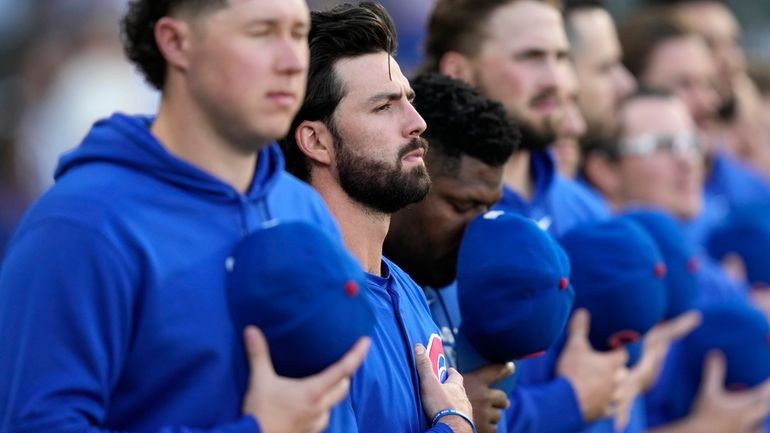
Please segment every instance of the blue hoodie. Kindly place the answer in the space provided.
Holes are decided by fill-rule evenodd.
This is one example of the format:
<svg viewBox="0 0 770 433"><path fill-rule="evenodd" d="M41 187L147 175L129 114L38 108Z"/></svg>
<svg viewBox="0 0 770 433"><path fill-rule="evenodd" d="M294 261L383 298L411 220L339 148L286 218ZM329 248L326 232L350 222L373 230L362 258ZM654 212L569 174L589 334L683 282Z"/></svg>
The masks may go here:
<svg viewBox="0 0 770 433"><path fill-rule="evenodd" d="M511 211L529 217L554 236L559 237L575 225L582 222L604 219L610 217L610 211L605 202L579 182L564 177L557 172L553 158L547 151L533 151L531 155L530 165L531 175L534 181L534 191L533 196L529 202L508 187L504 186L502 199L493 207L498 210Z"/></svg>
<svg viewBox="0 0 770 433"><path fill-rule="evenodd" d="M760 203L770 204L770 183L759 174L732 157L721 153L715 153L713 157L713 165L704 184L704 207L700 215L685 225L685 229L693 242L697 245L703 245L713 228L723 222L735 207Z"/></svg>
<svg viewBox="0 0 770 433"><path fill-rule="evenodd" d="M0 432L79 432L118 431L169 432L259 432L254 418L240 414L248 368L240 331L231 325L225 293L225 261L237 242L267 219L300 220L317 223L338 239L339 231L318 195L302 182L283 171L283 157L275 144L261 150L252 184L245 194L167 152L149 131L153 118L116 115L95 125L79 148L63 157L56 172L56 184L30 208L12 239L0 275Z"/></svg>

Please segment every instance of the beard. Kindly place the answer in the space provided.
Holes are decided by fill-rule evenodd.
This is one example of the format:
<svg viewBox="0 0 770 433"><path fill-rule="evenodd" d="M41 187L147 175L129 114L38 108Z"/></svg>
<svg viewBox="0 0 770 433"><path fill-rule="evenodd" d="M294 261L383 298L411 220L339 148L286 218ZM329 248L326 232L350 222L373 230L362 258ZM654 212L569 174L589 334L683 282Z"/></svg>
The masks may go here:
<svg viewBox="0 0 770 433"><path fill-rule="evenodd" d="M521 134L520 149L534 152L535 151L544 151L552 145L556 139L556 135L550 127L546 127L546 131L538 131L533 125L520 121L518 123Z"/></svg>
<svg viewBox="0 0 770 433"><path fill-rule="evenodd" d="M428 142L421 138L414 138L400 149L394 164L390 164L354 154L338 135L334 133L337 170L341 187L351 199L366 207L385 214L392 214L410 204L423 200L430 190L431 180L424 165L414 167L405 171L402 162L402 158L412 151L422 148L427 151Z"/></svg>

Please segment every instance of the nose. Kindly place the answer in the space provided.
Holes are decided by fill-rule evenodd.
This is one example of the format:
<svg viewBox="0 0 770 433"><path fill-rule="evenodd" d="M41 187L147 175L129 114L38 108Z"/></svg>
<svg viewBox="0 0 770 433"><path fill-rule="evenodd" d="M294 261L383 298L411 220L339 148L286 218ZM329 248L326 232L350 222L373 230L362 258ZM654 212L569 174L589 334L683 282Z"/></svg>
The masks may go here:
<svg viewBox="0 0 770 433"><path fill-rule="evenodd" d="M405 117L404 122L404 129L403 133L405 137L417 137L424 133L427 128L427 125L425 121L412 104L406 101Z"/></svg>
<svg viewBox="0 0 770 433"><path fill-rule="evenodd" d="M307 70L309 61L309 50L307 40L304 39L298 40L289 35L281 40L283 41L276 49L276 60L275 67L278 72L291 75L303 73Z"/></svg>
<svg viewBox="0 0 770 433"><path fill-rule="evenodd" d="M714 88L704 82L703 84L696 87L692 92L693 113L692 114L695 119L707 118L712 116L715 112L719 102L719 97Z"/></svg>

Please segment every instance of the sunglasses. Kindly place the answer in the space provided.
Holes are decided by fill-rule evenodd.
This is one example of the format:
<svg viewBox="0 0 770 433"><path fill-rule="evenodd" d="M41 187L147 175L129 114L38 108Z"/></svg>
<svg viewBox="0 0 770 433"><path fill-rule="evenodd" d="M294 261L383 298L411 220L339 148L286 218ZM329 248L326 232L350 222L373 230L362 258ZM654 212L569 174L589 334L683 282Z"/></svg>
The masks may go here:
<svg viewBox="0 0 770 433"><path fill-rule="evenodd" d="M675 155L682 156L702 153L702 145L698 135L694 130L676 134L645 134L628 139L619 140L619 145L616 149L617 156L646 156L659 151L669 152Z"/></svg>

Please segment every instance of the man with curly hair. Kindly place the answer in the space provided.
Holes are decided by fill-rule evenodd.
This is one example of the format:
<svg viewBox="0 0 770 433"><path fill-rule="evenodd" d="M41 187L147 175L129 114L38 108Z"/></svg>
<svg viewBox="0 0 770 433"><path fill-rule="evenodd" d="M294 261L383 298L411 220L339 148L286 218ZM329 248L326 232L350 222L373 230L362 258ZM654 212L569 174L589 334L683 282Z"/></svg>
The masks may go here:
<svg viewBox="0 0 770 433"><path fill-rule="evenodd" d="M308 59L309 12L303 0L133 0L123 23L126 54L163 94L157 117L116 115L97 123L78 149L63 157L57 170L55 186L33 205L12 239L0 276L0 432L173 432L316 433L328 423L330 408L346 396L350 377L362 361L368 344L362 340L342 360L315 376L300 380L280 377L273 371L265 340L255 328L234 329L227 305L225 261L238 241L268 220L303 221L318 225L339 239L339 232L320 198L305 184L283 171L283 156L274 141L285 134L304 97Z"/></svg>

